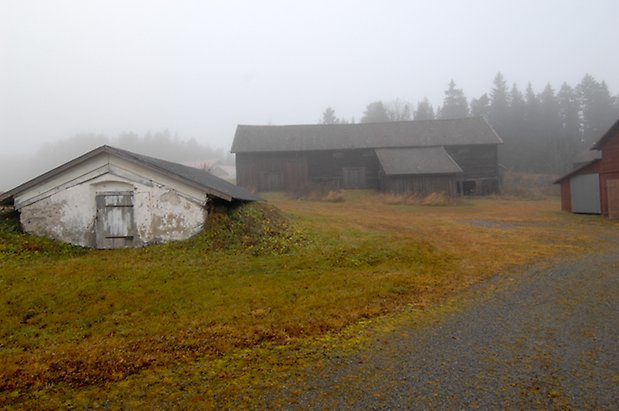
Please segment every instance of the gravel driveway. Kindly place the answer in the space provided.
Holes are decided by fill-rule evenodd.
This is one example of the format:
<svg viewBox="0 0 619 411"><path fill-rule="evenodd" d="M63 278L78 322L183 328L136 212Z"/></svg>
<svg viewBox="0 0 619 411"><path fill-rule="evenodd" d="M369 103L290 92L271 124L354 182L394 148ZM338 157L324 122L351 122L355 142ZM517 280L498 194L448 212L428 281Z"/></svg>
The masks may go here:
<svg viewBox="0 0 619 411"><path fill-rule="evenodd" d="M302 384L289 386L269 396L269 403L287 408L338 409L619 409L619 234L610 231L605 249L578 259L543 268L537 267L493 278L459 296L463 309L447 315L433 325L422 326L404 325L386 335L382 334L360 352L350 355L329 355L322 366L307 371Z"/></svg>

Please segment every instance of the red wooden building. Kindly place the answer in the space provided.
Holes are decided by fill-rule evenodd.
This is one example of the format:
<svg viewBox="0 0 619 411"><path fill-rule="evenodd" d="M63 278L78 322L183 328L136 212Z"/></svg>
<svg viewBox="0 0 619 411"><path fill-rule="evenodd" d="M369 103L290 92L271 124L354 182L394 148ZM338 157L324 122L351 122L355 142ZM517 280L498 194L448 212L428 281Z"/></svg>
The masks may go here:
<svg viewBox="0 0 619 411"><path fill-rule="evenodd" d="M619 120L592 146L591 150L600 152L600 157L590 161L554 182L561 185L561 202L562 210L576 213L599 214L612 218L619 218Z"/></svg>

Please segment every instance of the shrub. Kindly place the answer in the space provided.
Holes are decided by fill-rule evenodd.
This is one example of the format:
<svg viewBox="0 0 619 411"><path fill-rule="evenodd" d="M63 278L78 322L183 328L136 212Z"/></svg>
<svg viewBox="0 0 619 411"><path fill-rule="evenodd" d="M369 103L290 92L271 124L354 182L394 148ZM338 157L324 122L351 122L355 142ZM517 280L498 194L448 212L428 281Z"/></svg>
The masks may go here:
<svg viewBox="0 0 619 411"><path fill-rule="evenodd" d="M8 233L9 232L15 233L16 232L21 232L21 228L19 220L19 212L11 207L4 207L0 206L0 232Z"/></svg>
<svg viewBox="0 0 619 411"><path fill-rule="evenodd" d="M276 255L288 253L297 246L307 242L304 234L299 228L294 226L290 221L280 210L273 206L262 202L245 204L225 212L217 212L209 215L204 231L195 241L202 242L205 247L210 250L225 250L235 248L256 255L269 254Z"/></svg>
<svg viewBox="0 0 619 411"><path fill-rule="evenodd" d="M556 178L556 176L543 174L523 173L508 171L503 175L503 195L516 198L530 200L537 200L545 198L549 196L559 196L559 186L551 184Z"/></svg>

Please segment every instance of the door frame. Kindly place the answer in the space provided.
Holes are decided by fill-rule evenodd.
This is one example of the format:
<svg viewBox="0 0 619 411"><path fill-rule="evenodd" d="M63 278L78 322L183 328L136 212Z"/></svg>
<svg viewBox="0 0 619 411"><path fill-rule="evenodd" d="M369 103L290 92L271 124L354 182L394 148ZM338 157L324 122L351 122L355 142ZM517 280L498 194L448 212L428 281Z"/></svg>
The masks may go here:
<svg viewBox="0 0 619 411"><path fill-rule="evenodd" d="M135 233L134 196L133 191L103 191L95 193L95 244L97 249L105 249L128 248L134 246ZM122 232L108 232L111 230L118 230L119 226L115 227L106 224L106 218L110 213L114 213L114 218L120 218L121 222L125 223L120 226ZM128 201L120 200L121 204L107 204L106 197L118 197L120 196L128 198ZM116 209L122 209L119 213Z"/></svg>

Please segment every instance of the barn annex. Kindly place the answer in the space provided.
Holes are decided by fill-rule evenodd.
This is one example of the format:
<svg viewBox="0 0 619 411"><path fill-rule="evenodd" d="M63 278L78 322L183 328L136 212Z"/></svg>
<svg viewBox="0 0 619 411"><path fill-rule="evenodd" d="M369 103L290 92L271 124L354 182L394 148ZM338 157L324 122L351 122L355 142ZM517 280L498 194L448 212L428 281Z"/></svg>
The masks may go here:
<svg viewBox="0 0 619 411"><path fill-rule="evenodd" d="M498 146L503 141L483 118L463 118L456 119L357 124L262 126L238 125L231 151L236 154L237 182L240 186L261 191L297 191L310 190L318 186L330 188L366 188L404 194L426 195L436 191L452 195L496 193L499 188Z"/></svg>
<svg viewBox="0 0 619 411"><path fill-rule="evenodd" d="M561 194L561 204L562 210L575 213L598 214L612 218L619 218L619 119L590 149L599 153L596 158L581 165L576 169L554 182L560 184Z"/></svg>
<svg viewBox="0 0 619 411"><path fill-rule="evenodd" d="M107 146L102 146L0 195L0 205L13 205L20 213L20 220L24 231L82 246L105 249L133 247L189 238L201 231L209 213L214 207L259 199L256 195L201 170Z"/></svg>

